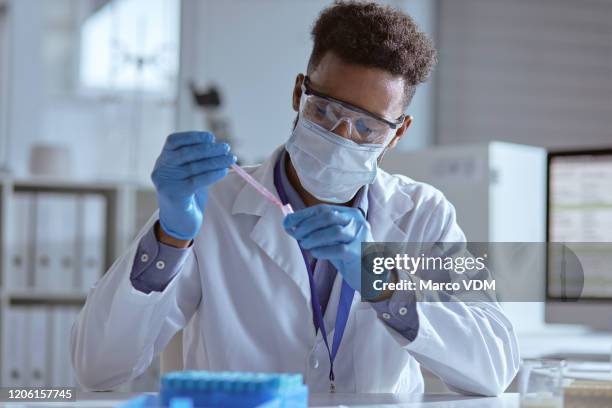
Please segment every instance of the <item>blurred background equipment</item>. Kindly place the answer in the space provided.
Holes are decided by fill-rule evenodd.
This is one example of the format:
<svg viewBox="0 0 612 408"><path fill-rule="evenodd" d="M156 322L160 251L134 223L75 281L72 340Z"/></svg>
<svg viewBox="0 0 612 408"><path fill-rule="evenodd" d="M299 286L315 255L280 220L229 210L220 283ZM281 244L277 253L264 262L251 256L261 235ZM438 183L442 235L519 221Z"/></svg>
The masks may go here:
<svg viewBox="0 0 612 408"><path fill-rule="evenodd" d="M71 153L68 147L64 146L47 144L37 144L32 146L30 158L30 173L34 176L53 177L62 179L71 178L73 170L71 160Z"/></svg>
<svg viewBox="0 0 612 408"><path fill-rule="evenodd" d="M231 133L231 127L230 118L224 114L223 104L223 100L219 91L215 86L211 86L202 92L198 91L194 83L192 81L190 88L195 105L201 109L204 115L204 129L213 133L217 141L222 141L229 144L236 150L236 143Z"/></svg>
<svg viewBox="0 0 612 408"><path fill-rule="evenodd" d="M519 381L520 407L524 408L531 407L540 407L563 408L563 383L564 379L563 375L566 364L565 361L534 359L529 360L530 359L521 361Z"/></svg>
<svg viewBox="0 0 612 408"><path fill-rule="evenodd" d="M568 247L574 251L583 267L585 274L584 287L580 302L563 302L562 283L551 278L550 268L558 267L550 262L547 284L546 321L552 323L584 324L599 330L612 330L612 315L609 310L612 299L612 231L612 149L553 152L548 157L548 193L547 240L555 242L568 242Z"/></svg>
<svg viewBox="0 0 612 408"><path fill-rule="evenodd" d="M592 408L605 407L612 404L612 381L595 381L583 380L581 381L574 381L565 388L563 393L564 403L564 408Z"/></svg>
<svg viewBox="0 0 612 408"><path fill-rule="evenodd" d="M545 238L546 149L536 147L500 142L489 143L452 145L409 152L392 150L383 158L381 166L390 173L404 174L415 180L428 183L440 189L455 207L460 224L469 240L477 242L543 242Z"/></svg>

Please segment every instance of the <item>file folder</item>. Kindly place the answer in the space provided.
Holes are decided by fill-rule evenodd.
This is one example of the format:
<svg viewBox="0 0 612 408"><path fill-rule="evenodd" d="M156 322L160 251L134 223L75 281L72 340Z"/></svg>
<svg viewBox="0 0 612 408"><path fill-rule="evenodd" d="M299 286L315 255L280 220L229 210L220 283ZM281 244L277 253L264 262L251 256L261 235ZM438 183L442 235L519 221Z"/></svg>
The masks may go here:
<svg viewBox="0 0 612 408"><path fill-rule="evenodd" d="M74 321L75 308L66 306L58 306L53 308L51 321L52 327L52 338L50 343L52 347L51 356L51 384L55 386L74 386L74 379L70 356L70 339L72 322Z"/></svg>
<svg viewBox="0 0 612 408"><path fill-rule="evenodd" d="M85 291L89 290L97 281L101 277L105 267L105 237L106 215L106 200L104 196L96 194L89 194L82 197L80 203L81 209L80 214L80 233L78 238L81 249L79 256L79 266L78 270L79 274L80 287Z"/></svg>
<svg viewBox="0 0 612 408"><path fill-rule="evenodd" d="M32 269L33 245L33 225L34 209L33 204L32 195L28 193L16 193L13 197L11 216L8 221L10 226L10 233L8 239L8 249L10 262L7 280L7 287L10 289L22 290L33 283Z"/></svg>
<svg viewBox="0 0 612 408"><path fill-rule="evenodd" d="M28 385L27 376L27 362L26 360L28 355L27 346L28 325L27 312L24 308L18 307L8 307L5 313L5 319L3 322L3 333L5 333L2 354L3 359L2 366L2 386L7 387L16 387Z"/></svg>
<svg viewBox="0 0 612 408"><path fill-rule="evenodd" d="M39 290L60 292L73 291L76 287L76 255L77 249L76 245L77 233L77 196L72 194L50 193L37 193L36 198L36 218L35 263L34 286Z"/></svg>
<svg viewBox="0 0 612 408"><path fill-rule="evenodd" d="M41 306L30 307L27 312L30 316L27 320L29 324L26 341L27 347L26 351L28 359L27 360L26 385L33 387L49 385L48 366L48 359L51 355L48 348L50 336L50 328L48 324L48 312Z"/></svg>
<svg viewBox="0 0 612 408"><path fill-rule="evenodd" d="M68 310L66 314L68 318L65 323L68 336L67 348L68 352L67 356L68 360L68 364L67 366L68 370L67 374L68 376L68 380L67 384L70 386L78 386L73 366L72 366L70 350L70 339L73 327L77 319L81 309L72 307Z"/></svg>

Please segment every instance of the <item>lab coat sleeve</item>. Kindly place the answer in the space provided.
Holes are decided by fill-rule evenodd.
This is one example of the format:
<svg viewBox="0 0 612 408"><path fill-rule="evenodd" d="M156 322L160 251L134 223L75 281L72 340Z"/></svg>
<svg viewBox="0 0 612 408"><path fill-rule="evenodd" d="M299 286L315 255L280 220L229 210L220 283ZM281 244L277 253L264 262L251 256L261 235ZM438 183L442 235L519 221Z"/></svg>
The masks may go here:
<svg viewBox="0 0 612 408"><path fill-rule="evenodd" d="M142 236L150 229L157 220L157 214L154 214L125 253L119 257L106 273L89 292L85 305L81 311L72 329L71 338L71 357L76 376L80 385L89 390L110 390L140 375L150 364L155 356L162 351L174 334L186 325L197 308L201 298L201 290L196 258L192 251L184 260L179 272L162 291L142 292L133 287L130 276Z"/></svg>
<svg viewBox="0 0 612 408"><path fill-rule="evenodd" d="M418 332L416 338L411 342L398 332L388 328L393 337L421 364L437 376L451 389L460 393L493 396L500 394L505 390L517 373L520 360L517 340L511 323L504 314L499 304L493 301L471 302L451 301L453 302L417 302ZM442 225L432 226L443 232L437 242L465 242L465 236L457 224L453 206L444 199L432 213L432 220L442 220Z"/></svg>

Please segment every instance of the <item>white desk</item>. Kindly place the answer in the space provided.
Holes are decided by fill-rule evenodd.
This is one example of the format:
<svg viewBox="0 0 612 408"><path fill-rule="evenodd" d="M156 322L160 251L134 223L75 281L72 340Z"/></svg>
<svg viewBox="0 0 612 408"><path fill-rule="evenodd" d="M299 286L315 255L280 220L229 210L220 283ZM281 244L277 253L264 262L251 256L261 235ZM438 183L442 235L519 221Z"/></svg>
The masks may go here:
<svg viewBox="0 0 612 408"><path fill-rule="evenodd" d="M430 394L421 396L385 394L343 394L339 393L333 394L311 394L309 404L313 407L337 407L356 406L360 407L375 406L379 407L436 408L514 408L518 407L518 394L505 394L496 398L467 397L458 395L440 394ZM18 403L0 404L0 406L13 407L31 407L35 408L52 407L112 408L141 394L134 393L126 393L104 392L100 393L90 392L78 392L77 401L73 403Z"/></svg>
<svg viewBox="0 0 612 408"><path fill-rule="evenodd" d="M367 406L386 407L398 407L415 408L419 407L428 408L517 408L519 403L518 394L505 394L496 398L469 397L451 394L428 394L421 396L386 394L317 394L311 395L309 402L309 406L316 407L336 407L357 406L362 408Z"/></svg>

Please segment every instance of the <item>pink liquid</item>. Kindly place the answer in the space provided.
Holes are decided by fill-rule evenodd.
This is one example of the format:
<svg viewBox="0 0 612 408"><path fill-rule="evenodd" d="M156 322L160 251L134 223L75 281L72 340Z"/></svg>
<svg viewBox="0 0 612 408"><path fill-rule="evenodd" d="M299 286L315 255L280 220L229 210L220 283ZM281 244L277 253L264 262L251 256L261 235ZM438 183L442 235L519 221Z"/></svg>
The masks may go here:
<svg viewBox="0 0 612 408"><path fill-rule="evenodd" d="M283 215L287 215L293 213L293 210L290 204L283 205L281 201L273 194L238 165L232 163L231 168L256 190L273 204L281 209Z"/></svg>

